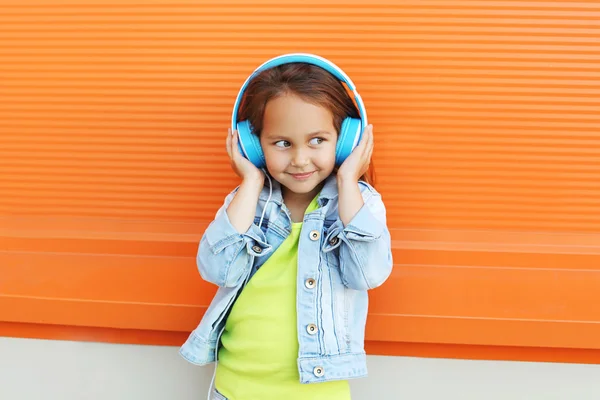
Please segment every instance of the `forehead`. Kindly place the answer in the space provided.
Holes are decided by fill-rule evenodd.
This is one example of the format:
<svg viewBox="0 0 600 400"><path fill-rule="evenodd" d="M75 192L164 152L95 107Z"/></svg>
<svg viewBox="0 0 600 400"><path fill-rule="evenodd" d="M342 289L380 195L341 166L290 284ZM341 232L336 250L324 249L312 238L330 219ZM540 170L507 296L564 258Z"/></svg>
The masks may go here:
<svg viewBox="0 0 600 400"><path fill-rule="evenodd" d="M330 110L324 107L311 103L307 102L295 95L286 94L271 100L267 103L263 119L263 134L270 135L305 135L308 133L319 131L329 131L333 132L333 116Z"/></svg>

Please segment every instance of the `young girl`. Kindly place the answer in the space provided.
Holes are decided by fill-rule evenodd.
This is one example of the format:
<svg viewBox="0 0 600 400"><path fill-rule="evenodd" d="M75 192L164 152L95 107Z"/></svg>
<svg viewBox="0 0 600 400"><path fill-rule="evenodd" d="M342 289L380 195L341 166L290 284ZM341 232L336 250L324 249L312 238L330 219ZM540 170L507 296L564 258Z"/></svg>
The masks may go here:
<svg viewBox="0 0 600 400"><path fill-rule="evenodd" d="M367 376L364 335L368 304L368 290L380 286L392 272L391 238L386 223L386 210L381 197L371 184L368 172L373 146L373 128L370 124L348 134L349 124L367 120L362 107L358 110L339 78L348 77L334 65L319 57L310 55L282 56L256 70L240 93L233 114L233 127L243 127L243 120L252 128L248 136L254 135L258 155L249 156L251 142L241 143L237 129L230 130L226 139L226 147L233 169L241 179L241 184L229 194L200 241L197 262L202 278L220 287L201 321L179 352L191 363L202 365L218 360L213 398L234 400L309 399L350 400L348 379ZM344 155L339 142L343 131L346 145L349 139L345 135L362 134L360 141L351 141L351 153Z"/></svg>

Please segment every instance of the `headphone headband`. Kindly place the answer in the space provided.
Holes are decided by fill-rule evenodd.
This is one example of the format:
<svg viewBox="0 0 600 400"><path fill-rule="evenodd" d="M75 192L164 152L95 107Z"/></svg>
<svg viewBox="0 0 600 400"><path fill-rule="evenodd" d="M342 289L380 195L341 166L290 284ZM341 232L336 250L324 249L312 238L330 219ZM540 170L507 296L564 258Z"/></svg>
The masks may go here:
<svg viewBox="0 0 600 400"><path fill-rule="evenodd" d="M255 69L253 73L248 77L240 89L236 98L232 112L231 129L235 131L237 124L237 117L239 106L245 90L252 79L261 72L270 68L285 64L299 62L311 64L320 67L329 72L341 81L347 84L348 88L352 91L358 107L363 129L368 125L366 110L362 98L358 93L354 84L348 75L339 67L332 62L320 56L307 53L290 53L275 57L265 62Z"/></svg>

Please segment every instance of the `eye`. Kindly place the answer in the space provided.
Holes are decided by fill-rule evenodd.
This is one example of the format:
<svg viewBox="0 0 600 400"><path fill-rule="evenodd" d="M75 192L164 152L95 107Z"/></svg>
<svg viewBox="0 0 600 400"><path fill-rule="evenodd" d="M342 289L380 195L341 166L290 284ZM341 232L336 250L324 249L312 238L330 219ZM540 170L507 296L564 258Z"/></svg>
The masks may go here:
<svg viewBox="0 0 600 400"><path fill-rule="evenodd" d="M313 145L317 145L321 144L324 140L323 138L317 137L312 139L311 138L310 144Z"/></svg>
<svg viewBox="0 0 600 400"><path fill-rule="evenodd" d="M289 141L281 140L276 142L275 141L275 146L282 148L286 148L290 146L290 142Z"/></svg>

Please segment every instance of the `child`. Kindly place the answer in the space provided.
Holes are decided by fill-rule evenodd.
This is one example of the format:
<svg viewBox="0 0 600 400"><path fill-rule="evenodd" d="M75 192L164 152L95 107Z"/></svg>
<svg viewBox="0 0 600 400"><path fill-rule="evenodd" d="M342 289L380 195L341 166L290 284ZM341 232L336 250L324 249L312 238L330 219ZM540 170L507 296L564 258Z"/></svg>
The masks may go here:
<svg viewBox="0 0 600 400"><path fill-rule="evenodd" d="M350 400L349 379L367 376L364 335L368 304L368 290L380 286L392 272L391 236L386 225L386 210L381 197L369 182L368 172L373 146L373 127L367 124L364 107L349 78L335 65L320 57L306 54L293 54L278 57L260 66L242 87L234 108L231 130L226 139L226 147L233 169L241 179L241 184L229 194L200 241L197 262L202 278L220 287L200 324L179 351L190 362L202 365L218 360L213 398L230 400L309 399ZM345 81L355 94L359 111L340 81Z"/></svg>

